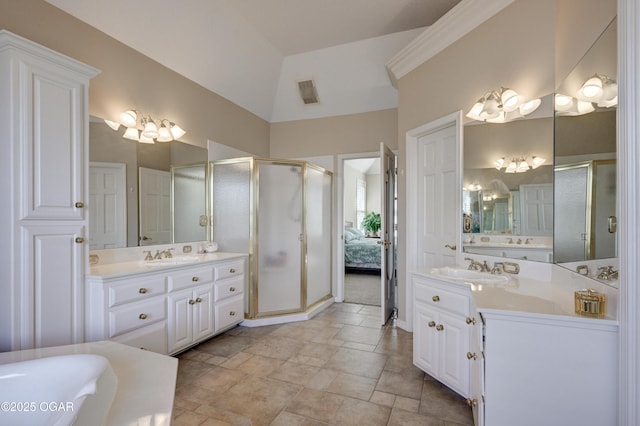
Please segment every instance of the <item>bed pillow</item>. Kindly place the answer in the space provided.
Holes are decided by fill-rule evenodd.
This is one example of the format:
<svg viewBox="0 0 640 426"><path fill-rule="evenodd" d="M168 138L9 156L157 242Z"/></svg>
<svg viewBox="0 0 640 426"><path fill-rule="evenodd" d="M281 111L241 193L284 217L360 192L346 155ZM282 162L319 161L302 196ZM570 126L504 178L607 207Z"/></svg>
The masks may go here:
<svg viewBox="0 0 640 426"><path fill-rule="evenodd" d="M359 239L365 238L365 235L359 229L355 228L350 228L350 229L357 237Z"/></svg>
<svg viewBox="0 0 640 426"><path fill-rule="evenodd" d="M346 243L350 242L359 238L357 234L354 233L352 228L347 228L349 229L345 229L344 235L345 243Z"/></svg>

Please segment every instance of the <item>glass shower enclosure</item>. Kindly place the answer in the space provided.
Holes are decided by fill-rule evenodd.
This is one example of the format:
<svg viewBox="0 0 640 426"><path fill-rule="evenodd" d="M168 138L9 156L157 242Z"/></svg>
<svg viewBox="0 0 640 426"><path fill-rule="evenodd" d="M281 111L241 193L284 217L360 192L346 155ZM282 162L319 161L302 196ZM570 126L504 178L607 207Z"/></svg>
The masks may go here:
<svg viewBox="0 0 640 426"><path fill-rule="evenodd" d="M233 159L210 162L212 237L222 251L249 252L249 287L248 296L245 300L245 317L250 319L301 312L331 297L332 269L332 204L333 196L332 173L305 161L255 158Z"/></svg>

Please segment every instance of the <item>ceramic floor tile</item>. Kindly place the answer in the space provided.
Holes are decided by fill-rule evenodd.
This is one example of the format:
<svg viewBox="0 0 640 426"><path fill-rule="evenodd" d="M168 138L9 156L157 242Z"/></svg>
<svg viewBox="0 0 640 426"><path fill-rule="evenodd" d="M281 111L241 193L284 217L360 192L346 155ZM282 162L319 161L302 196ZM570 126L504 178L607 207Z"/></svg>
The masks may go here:
<svg viewBox="0 0 640 426"><path fill-rule="evenodd" d="M323 367L361 376L377 379L380 375L386 362L386 358L384 355L346 348L339 348L329 361Z"/></svg>
<svg viewBox="0 0 640 426"><path fill-rule="evenodd" d="M414 366L412 359L412 334L396 327L394 322L381 328L377 323L380 308L362 305L342 303L333 305L311 320L263 327L236 327L179 355L179 364L172 424L207 426L233 425L242 426L269 425L325 426L348 425L403 425L456 426L473 424L471 412L465 400Z"/></svg>
<svg viewBox="0 0 640 426"><path fill-rule="evenodd" d="M370 399L375 389L377 380L345 373L340 373L329 385L326 390L330 392L366 401Z"/></svg>
<svg viewBox="0 0 640 426"><path fill-rule="evenodd" d="M418 400L422 397L422 390L424 381L422 377L405 375L400 374L389 371L383 371L376 387L376 390Z"/></svg>

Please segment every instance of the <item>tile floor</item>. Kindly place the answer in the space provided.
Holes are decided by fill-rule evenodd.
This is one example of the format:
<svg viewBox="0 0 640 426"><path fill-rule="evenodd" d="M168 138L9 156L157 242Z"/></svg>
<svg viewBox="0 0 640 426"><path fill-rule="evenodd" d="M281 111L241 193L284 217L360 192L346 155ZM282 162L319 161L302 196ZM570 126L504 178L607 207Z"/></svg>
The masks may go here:
<svg viewBox="0 0 640 426"><path fill-rule="evenodd" d="M464 399L412 365L412 335L392 324L382 327L378 325L379 307L343 303L333 305L312 320L294 323L253 328L238 326L179 355L179 365L174 408L174 425L302 425L306 426L325 425L416 425L439 426L473 425L472 414Z"/></svg>

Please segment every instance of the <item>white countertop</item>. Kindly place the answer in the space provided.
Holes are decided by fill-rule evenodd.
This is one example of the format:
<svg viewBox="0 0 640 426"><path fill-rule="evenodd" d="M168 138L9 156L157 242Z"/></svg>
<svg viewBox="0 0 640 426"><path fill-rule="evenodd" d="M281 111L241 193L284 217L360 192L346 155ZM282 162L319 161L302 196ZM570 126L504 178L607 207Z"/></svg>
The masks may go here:
<svg viewBox="0 0 640 426"><path fill-rule="evenodd" d="M479 312L499 311L507 311L513 313L560 316L573 319L577 318L598 321L612 321L617 324L616 317L617 289L601 285L595 281L574 274L570 277L564 275L572 273L558 269L549 281L543 281L511 274L506 274L510 279L505 283L490 283L476 284L472 282L448 279L441 276L433 274L428 270L415 272L415 274L423 276L465 289L471 290L473 303ZM606 317L602 319L586 317L575 313L574 298L574 292L585 288L593 288L607 295L607 304Z"/></svg>
<svg viewBox="0 0 640 426"><path fill-rule="evenodd" d="M210 262L225 260L248 256L242 253L218 252L208 253L178 256L172 258L152 261L144 261L143 259L101 264L90 265L90 270L86 278L108 278L117 277L125 275L132 275L182 267L191 267Z"/></svg>
<svg viewBox="0 0 640 426"><path fill-rule="evenodd" d="M176 358L138 349L110 341L101 341L88 343L0 353L0 364L16 362L61 355L78 354L97 354L107 358L118 381L117 391L108 415L106 425L137 425L141 424L170 425L174 399L178 362Z"/></svg>

